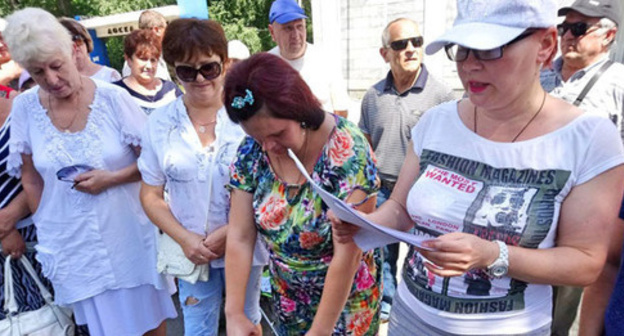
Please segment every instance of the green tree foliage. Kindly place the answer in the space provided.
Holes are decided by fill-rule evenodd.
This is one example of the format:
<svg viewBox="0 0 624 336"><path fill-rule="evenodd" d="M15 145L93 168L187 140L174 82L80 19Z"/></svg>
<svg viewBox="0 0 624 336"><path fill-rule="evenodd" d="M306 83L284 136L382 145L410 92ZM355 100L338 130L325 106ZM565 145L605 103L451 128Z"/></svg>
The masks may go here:
<svg viewBox="0 0 624 336"><path fill-rule="evenodd" d="M228 39L238 39L247 45L252 53L269 50L275 45L271 38L268 28L269 23L268 16L273 0L206 0L208 5L210 19L214 19L222 24ZM63 16L72 17L79 16L83 18L108 15L176 4L176 0L0 0L0 17L4 17L19 9L27 7L40 7L59 17ZM119 37L108 38L106 43L111 64L114 68L120 69L123 63L123 38ZM311 0L303 0L302 3L307 15L311 17ZM308 41L312 41L312 24L308 19Z"/></svg>
<svg viewBox="0 0 624 336"><path fill-rule="evenodd" d="M69 17L80 16L86 17L101 16L163 6L176 4L176 0L134 0L130 1L126 0L4 0L0 2L0 16L5 17L16 10L28 7L39 7L48 11L57 16L65 16Z"/></svg>
<svg viewBox="0 0 624 336"><path fill-rule="evenodd" d="M210 18L218 21L223 25L227 39L238 39L247 45L252 53L269 50L275 45L271 38L268 28L269 23L268 16L273 0L208 0ZM310 0L304 0L302 3L307 15L311 17L311 4ZM308 28L308 40L312 41L312 26L309 21L307 28Z"/></svg>

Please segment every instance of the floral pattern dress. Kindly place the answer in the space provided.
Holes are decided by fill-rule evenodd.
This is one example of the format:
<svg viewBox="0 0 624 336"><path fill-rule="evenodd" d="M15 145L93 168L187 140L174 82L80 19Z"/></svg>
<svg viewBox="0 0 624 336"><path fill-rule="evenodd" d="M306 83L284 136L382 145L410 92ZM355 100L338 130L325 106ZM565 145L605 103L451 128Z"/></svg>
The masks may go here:
<svg viewBox="0 0 624 336"><path fill-rule="evenodd" d="M331 223L326 216L328 208L307 182L299 186L288 186L273 174L268 157L259 144L248 136L240 146L231 168L231 188L236 188L253 194L253 206L257 230L263 238L270 252L270 265L273 305L277 318L276 325L280 335L303 335L310 328L319 305L327 273L333 254ZM340 199L346 199L356 188L371 194L378 190L377 170L373 153L366 139L355 125L341 118L336 118L337 123L315 165L311 176L317 183ZM378 330L381 286L381 264L378 250L364 253L355 277L349 297L334 330L333 335L376 335ZM288 189L297 188L294 193Z"/></svg>

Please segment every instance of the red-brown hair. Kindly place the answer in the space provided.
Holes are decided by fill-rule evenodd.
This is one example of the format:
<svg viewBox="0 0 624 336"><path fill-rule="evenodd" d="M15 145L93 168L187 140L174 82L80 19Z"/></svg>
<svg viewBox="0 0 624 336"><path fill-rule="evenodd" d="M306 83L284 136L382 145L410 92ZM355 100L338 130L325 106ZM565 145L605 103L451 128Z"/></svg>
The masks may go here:
<svg viewBox="0 0 624 336"><path fill-rule="evenodd" d="M262 106L266 105L271 116L276 118L293 120L304 123L311 129L318 129L324 120L325 114L320 103L298 72L285 61L278 56L267 53L258 53L245 60L234 65L227 73L224 88L224 101L226 109L231 120L236 123L245 121L255 115ZM241 108L233 107L232 103L235 97L246 98L246 89L252 92L254 104L245 103Z"/></svg>
<svg viewBox="0 0 624 336"><path fill-rule="evenodd" d="M158 36L152 31L148 29L139 29L133 31L124 38L124 54L129 58L136 54L140 58L150 57L159 58L161 54L161 45Z"/></svg>

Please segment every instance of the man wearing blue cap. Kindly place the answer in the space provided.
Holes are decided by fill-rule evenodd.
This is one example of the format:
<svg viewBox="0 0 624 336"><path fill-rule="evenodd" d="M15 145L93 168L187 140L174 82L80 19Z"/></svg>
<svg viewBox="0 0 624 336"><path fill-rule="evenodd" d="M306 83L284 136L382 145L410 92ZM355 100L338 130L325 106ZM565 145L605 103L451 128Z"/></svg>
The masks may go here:
<svg viewBox="0 0 624 336"><path fill-rule="evenodd" d="M336 61L329 59L322 54L311 44L307 43L306 21L308 17L295 0L275 0L271 6L269 16L269 30L273 40L278 45L268 52L280 56L298 71L326 110L346 118L349 102L349 98L346 91L346 86L342 77L340 69Z"/></svg>
<svg viewBox="0 0 624 336"><path fill-rule="evenodd" d="M557 14L566 18L557 26L560 42L561 56L553 62L553 67L542 71L540 78L543 87L553 95L576 105L588 113L601 115L613 121L621 133L622 131L624 108L624 85L622 81L624 74L624 65L609 61L610 48L614 43L620 22L621 0L577 0L570 5L559 9ZM567 336L575 319L583 288L555 286L553 292L553 313L552 336ZM616 222L616 227L624 224ZM591 304L587 299L585 304ZM624 141L624 132L621 137Z"/></svg>

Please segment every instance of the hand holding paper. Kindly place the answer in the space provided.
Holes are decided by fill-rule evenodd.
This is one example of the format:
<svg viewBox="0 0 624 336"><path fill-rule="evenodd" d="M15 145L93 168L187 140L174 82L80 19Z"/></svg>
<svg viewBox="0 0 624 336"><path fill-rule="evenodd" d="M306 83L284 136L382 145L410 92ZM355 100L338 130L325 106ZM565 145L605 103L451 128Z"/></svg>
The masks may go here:
<svg viewBox="0 0 624 336"><path fill-rule="evenodd" d="M400 241L402 241L422 249L430 250L429 248L422 246L422 243L430 238L419 237L415 235L386 227L369 221L356 210L346 203L325 190L313 181L303 165L292 151L289 149L288 154L308 181L312 187L340 220L353 224L361 228L353 238L358 247L364 251L383 246Z"/></svg>

